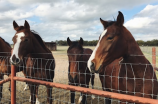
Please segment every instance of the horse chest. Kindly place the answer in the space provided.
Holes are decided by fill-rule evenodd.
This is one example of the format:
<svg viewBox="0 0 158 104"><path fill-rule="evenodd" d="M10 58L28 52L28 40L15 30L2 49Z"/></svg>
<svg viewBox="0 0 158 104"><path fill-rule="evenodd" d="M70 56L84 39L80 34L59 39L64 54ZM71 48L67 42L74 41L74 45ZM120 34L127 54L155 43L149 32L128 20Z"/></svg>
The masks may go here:
<svg viewBox="0 0 158 104"><path fill-rule="evenodd" d="M5 62L5 60L0 60L0 72L6 74L4 73L8 73L8 68Z"/></svg>

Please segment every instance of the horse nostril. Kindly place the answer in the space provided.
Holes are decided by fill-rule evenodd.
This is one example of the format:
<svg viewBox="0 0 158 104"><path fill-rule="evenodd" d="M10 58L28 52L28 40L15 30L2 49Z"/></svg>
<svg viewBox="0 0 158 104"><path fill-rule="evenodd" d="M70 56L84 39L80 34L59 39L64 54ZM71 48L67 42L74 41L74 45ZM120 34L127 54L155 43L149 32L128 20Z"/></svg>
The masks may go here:
<svg viewBox="0 0 158 104"><path fill-rule="evenodd" d="M71 83L73 79L71 75L69 75L69 80Z"/></svg>
<svg viewBox="0 0 158 104"><path fill-rule="evenodd" d="M92 61L90 67L93 72L95 68L95 65Z"/></svg>
<svg viewBox="0 0 158 104"><path fill-rule="evenodd" d="M74 81L77 81L78 78L77 75L74 77Z"/></svg>
<svg viewBox="0 0 158 104"><path fill-rule="evenodd" d="M15 61L17 62L15 63L17 63L21 62L20 61L19 57L18 59L17 57Z"/></svg>
<svg viewBox="0 0 158 104"><path fill-rule="evenodd" d="M92 70L95 66L95 65L92 61L90 67Z"/></svg>
<svg viewBox="0 0 158 104"><path fill-rule="evenodd" d="M70 75L69 76L69 81L73 83L74 82L78 80L78 76L76 74L74 78Z"/></svg>

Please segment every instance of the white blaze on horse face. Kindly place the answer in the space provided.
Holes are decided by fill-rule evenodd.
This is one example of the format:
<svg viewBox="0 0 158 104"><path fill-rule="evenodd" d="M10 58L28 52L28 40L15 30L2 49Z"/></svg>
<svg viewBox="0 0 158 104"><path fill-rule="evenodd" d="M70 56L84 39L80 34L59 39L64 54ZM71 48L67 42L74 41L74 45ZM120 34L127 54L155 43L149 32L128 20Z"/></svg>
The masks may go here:
<svg viewBox="0 0 158 104"><path fill-rule="evenodd" d="M91 72L91 68L90 67L92 63L91 61L95 58L96 52L97 51L100 44L100 42L105 34L106 34L107 30L108 29L104 30L102 34L101 35L96 47L93 51L89 59L87 64L89 65L87 65Z"/></svg>
<svg viewBox="0 0 158 104"><path fill-rule="evenodd" d="M12 60L12 56L15 55L17 59L18 58L19 58L18 54L21 41L21 38L25 36L26 35L22 32L16 34L17 37L16 42L14 46L13 51L11 58Z"/></svg>

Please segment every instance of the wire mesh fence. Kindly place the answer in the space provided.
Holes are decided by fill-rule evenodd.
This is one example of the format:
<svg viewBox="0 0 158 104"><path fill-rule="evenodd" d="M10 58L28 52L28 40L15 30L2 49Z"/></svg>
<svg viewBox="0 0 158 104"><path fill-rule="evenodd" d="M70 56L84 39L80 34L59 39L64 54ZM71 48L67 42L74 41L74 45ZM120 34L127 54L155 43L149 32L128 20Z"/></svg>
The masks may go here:
<svg viewBox="0 0 158 104"><path fill-rule="evenodd" d="M53 80L53 82L58 83L65 84L67 85L71 83L72 84L78 84L75 82L70 82L68 76L70 73L68 69L69 63L68 58L66 54L54 54L56 67L55 68L55 76ZM24 82L17 81L16 84L16 92L17 96L16 101L17 104L26 104L30 102L30 93L29 88L27 85L27 89L24 87L26 87L26 83ZM71 94L69 90L66 90L57 88L53 88L52 95L53 104L71 104ZM45 86L44 85L40 85L38 91L38 101L36 100L37 104L39 102L43 104L46 104L47 102L47 90ZM87 103L91 104L98 103L103 103L104 101L104 97L95 96L97 97L94 99L92 99L92 95L86 95L87 97ZM96 75L95 81L95 85L94 88L97 89L102 90L101 83L100 85L99 75ZM79 99L80 99L81 93L79 92L75 92L75 102L78 103ZM15 75L18 77L25 77L23 73L21 72L20 72ZM85 74L86 74L86 77L89 74L90 76L90 73L84 73L80 73L80 75ZM38 77L32 76L31 78L38 79L42 80ZM19 67L23 68L27 67L22 65ZM90 86L88 87L92 88L91 84L89 84ZM40 60L42 59L38 59L38 63ZM84 63L87 63L83 61L81 61ZM83 83L81 83L84 85L87 85ZM84 69L87 70L87 69L88 68ZM79 84L80 86L82 85L80 84ZM37 68L32 68L35 69ZM50 69L45 69L48 70ZM47 60L49 60L48 58ZM21 70L20 68L19 70ZM43 77L42 79L44 79ZM37 59L36 60L37 62ZM40 68L39 69L40 71ZM27 75L26 76L27 78Z"/></svg>
<svg viewBox="0 0 158 104"><path fill-rule="evenodd" d="M138 93L143 95L142 97L149 94L145 93L146 88L147 87L143 86L146 82L147 81L157 81L154 77L154 72L150 78L148 78L144 77L149 73L146 71L146 67L151 66L151 64L142 64L142 69L144 73L143 74L141 78L128 76L123 77L119 76L119 71L120 70L116 71L116 66L118 66L118 63L113 63L109 72L106 71L109 69L105 68L103 74L95 74L94 85L94 89L101 90L105 90L120 93L127 93L138 94ZM37 58L31 60L35 60L32 66L35 66L33 67L27 67L25 65L27 59L28 61L28 58L26 58L18 69L17 73L16 74L17 77L36 79L46 81L53 81L46 78L48 77L44 77L46 73L46 71L51 69L48 67L43 69L45 70L43 74L41 75L38 74L37 77L35 74L38 72L35 70L40 70L39 72L41 73L42 68L38 67L35 67L37 63L39 64L43 62L40 60L46 60L44 68L46 65L50 66L51 65L55 66L54 77L53 82L67 85L70 84L69 75L70 74L75 74L78 72L69 72L69 63L67 54L53 54L55 58L55 64L52 62L50 62L54 60L49 59L45 59ZM33 86L34 87L35 85L31 83L22 82L20 81L16 81L16 104L29 104L31 99L30 100L30 95L31 95L29 86ZM53 104L71 104L71 92L68 90L57 88L54 87L52 91L52 100ZM133 86L133 90L129 91L128 91L126 87L130 85L126 84L125 88L126 90L121 89L117 89L113 86L119 85L121 83L117 80L120 79L125 82L132 81L140 80L142 81L138 81L142 83L143 89L142 87L143 91L142 92L138 91L136 91L134 83L132 86ZM36 95L36 104L46 104L47 102L47 87L43 85L39 85L38 91ZM8 104L10 101L10 91L8 90L9 86L9 82L3 84L3 91L1 92L3 96L1 100L1 104ZM100 96L95 95L94 99L92 98L92 94L87 94L87 104L102 104L106 102L105 100L108 99ZM152 51L151 47L141 47L142 50L144 54L151 63L152 61ZM5 57L1 58L1 64L3 60L7 60L5 65L1 65L1 67L6 66L10 68L9 57ZM75 95L75 103L79 103L77 102L82 99L81 94L80 92L76 92ZM129 63L131 64L124 63L126 64L122 64L122 66L130 66L130 70L134 70L134 65L137 65L135 64ZM24 69L32 70L33 75L29 74L32 72L25 72L25 76L21 70ZM114 99L112 99L112 104L117 104L121 102L121 101ZM77 75L81 76L82 74L87 76L90 75L91 77L91 73L84 72ZM77 63L87 63L83 61L76 61L75 63L75 67L79 67ZM9 69L5 74L4 79L8 78L9 77L5 76L10 74L10 73ZM89 83L89 88L92 89L91 80ZM157 95L152 92L150 95L152 96L156 96L157 98ZM33 88L34 92L37 92L36 88ZM79 83L81 82L75 82L74 80L73 84ZM78 85L86 84L86 83L82 83ZM151 84L149 85L154 86L152 82ZM157 52L156 54L156 60L157 58ZM101 77L103 77L103 80L101 80ZM108 83L108 86L106 86L106 83ZM46 62L50 61L49 64ZM84 69L87 70L87 67ZM3 74L2 71L1 74Z"/></svg>

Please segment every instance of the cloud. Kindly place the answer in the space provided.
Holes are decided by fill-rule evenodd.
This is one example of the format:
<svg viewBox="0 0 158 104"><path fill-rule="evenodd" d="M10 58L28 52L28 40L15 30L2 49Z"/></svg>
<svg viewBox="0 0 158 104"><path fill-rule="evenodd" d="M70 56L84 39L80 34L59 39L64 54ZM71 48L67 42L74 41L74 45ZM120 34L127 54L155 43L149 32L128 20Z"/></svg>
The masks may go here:
<svg viewBox="0 0 158 104"><path fill-rule="evenodd" d="M125 26L132 28L136 28L137 29L149 26L150 24L153 20L151 18L147 17L136 17L130 20L125 23Z"/></svg>
<svg viewBox="0 0 158 104"><path fill-rule="evenodd" d="M146 7L134 16L135 17L125 23L125 26L129 29L136 39L137 40L141 39L146 40L158 39L157 35L158 31L157 26L158 28L158 23L157 19L158 15L158 5L147 5Z"/></svg>
<svg viewBox="0 0 158 104"><path fill-rule="evenodd" d="M97 40L100 34L103 30L103 28L99 20L100 17L106 20L111 20L118 15L118 10L127 9L133 8L137 6L154 2L156 0L150 0L152 1L146 0L135 0L131 1L123 0L116 1L118 0L112 0L108 1L102 0L96 1L98 0L69 0L71 1L65 0L29 0L1 0L0 3L0 22L1 20L0 29L0 34L3 38L11 43L12 43L11 38L9 38L15 34L15 32L12 25L13 20L16 20L19 25L23 25L24 24L24 20L28 20L29 24L30 22L31 29L37 31L45 41L64 40L66 40L68 36L69 37L73 38L73 39L78 41L79 37L83 37L84 40ZM142 35L147 33L146 31L149 25L150 26L152 27L157 26L157 22L153 19L155 19L157 15L155 16L154 17L154 13L150 13L150 12L154 10L155 14L157 14L155 9L158 7L152 7L152 5L148 5L148 7L144 8L142 11L135 15L135 17L125 23L125 26L131 31L135 34L137 31ZM148 31L148 35L152 36L158 31L153 28L152 32ZM151 15L145 15L147 12L147 9ZM145 31L143 30L146 29Z"/></svg>

